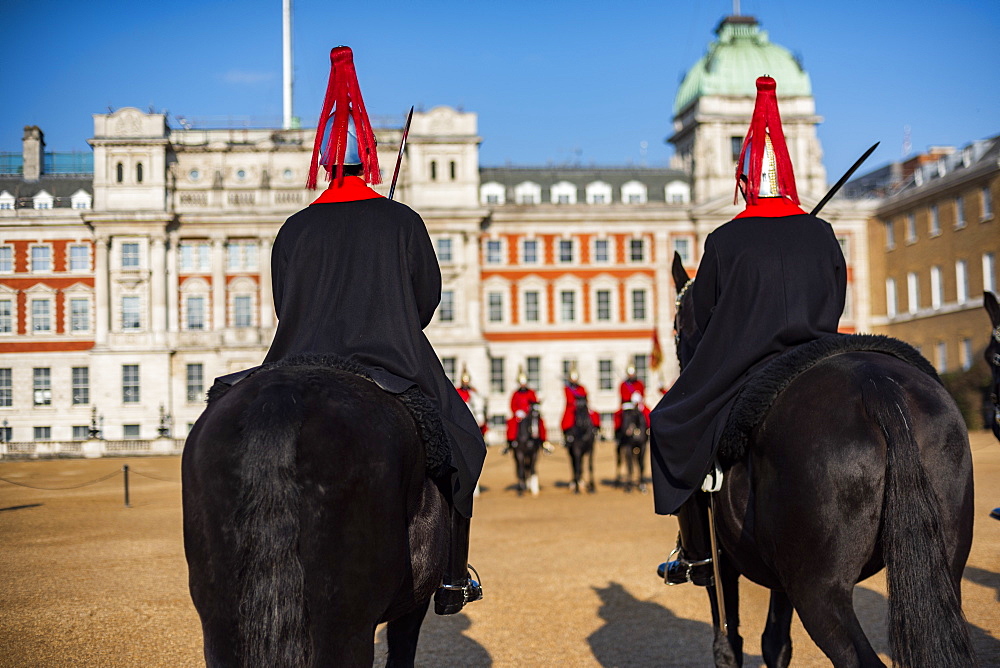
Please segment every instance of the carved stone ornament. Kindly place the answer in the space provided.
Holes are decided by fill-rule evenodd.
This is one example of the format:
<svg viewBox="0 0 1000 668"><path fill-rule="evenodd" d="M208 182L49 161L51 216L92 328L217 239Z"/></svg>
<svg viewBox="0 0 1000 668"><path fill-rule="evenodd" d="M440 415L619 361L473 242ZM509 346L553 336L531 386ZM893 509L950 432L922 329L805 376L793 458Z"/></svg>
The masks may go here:
<svg viewBox="0 0 1000 668"><path fill-rule="evenodd" d="M115 136L142 136L142 118L143 114L137 110L131 109L125 109L120 111L118 116L113 123L112 134Z"/></svg>

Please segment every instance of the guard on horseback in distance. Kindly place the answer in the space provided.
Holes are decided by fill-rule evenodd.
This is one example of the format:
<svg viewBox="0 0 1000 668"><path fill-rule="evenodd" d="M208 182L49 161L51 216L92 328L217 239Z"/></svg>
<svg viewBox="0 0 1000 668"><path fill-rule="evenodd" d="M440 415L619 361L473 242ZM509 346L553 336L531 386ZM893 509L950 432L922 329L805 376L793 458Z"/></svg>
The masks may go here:
<svg viewBox="0 0 1000 668"><path fill-rule="evenodd" d="M836 334L846 299L846 261L830 224L800 209L792 168L778 112L774 80L765 76L757 79L757 96L752 119L736 168L736 186L747 204L742 212L707 236L696 279L689 284L696 331L684 338L679 355L684 370L651 413L652 463L656 513L677 515L680 531L676 558L660 568L667 584L711 584L713 569L707 513L709 507L702 483L712 473L718 440L740 387L768 360L791 347Z"/></svg>
<svg viewBox="0 0 1000 668"><path fill-rule="evenodd" d="M436 482L451 506L450 548L443 583L434 598L437 614L456 614L466 602L481 599L481 587L469 577L467 559L473 494L485 457L485 445L478 424L446 375L438 357L422 330L430 323L441 295L441 273L428 232L420 216L403 204L386 199L368 186L380 182L375 139L363 102L350 48L338 46L331 54L331 71L312 155L307 187L315 190L319 166L326 168L329 187L309 206L290 217L281 228L273 244L271 267L274 301L278 322L275 337L264 361L266 365L306 353L338 355L369 368L377 385L396 395L416 385L438 409L451 449L451 472Z"/></svg>
<svg viewBox="0 0 1000 668"><path fill-rule="evenodd" d="M591 424L596 428L600 428L600 419L597 412L589 409L586 388L579 381L579 374L575 366L570 371L568 379L564 386L564 391L566 403L561 422L561 427L564 433L564 442L568 445L572 437L570 433L577 421L577 412L578 406L587 410Z"/></svg>
<svg viewBox="0 0 1000 668"><path fill-rule="evenodd" d="M617 436L621 428L623 413L626 406L640 410L646 422L646 428L649 426L650 409L645 405L645 387L643 383L637 376L636 370L633 365L629 365L626 370L626 379L619 385L619 391L621 406L614 414L614 428Z"/></svg>
<svg viewBox="0 0 1000 668"><path fill-rule="evenodd" d="M539 401L534 390L527 386L528 379L523 371L519 371L518 378L518 388L512 393L510 405L512 417L507 421L507 439L508 449L516 446L518 427L522 421L527 415L533 405L538 405ZM544 421L539 417L538 424L539 438L543 443L547 441L547 435Z"/></svg>
<svg viewBox="0 0 1000 668"><path fill-rule="evenodd" d="M480 432L485 435L488 430L488 426L486 417L486 402L482 396L471 384L471 378L467 370L463 368L459 386L456 387L456 390L471 412L479 425Z"/></svg>

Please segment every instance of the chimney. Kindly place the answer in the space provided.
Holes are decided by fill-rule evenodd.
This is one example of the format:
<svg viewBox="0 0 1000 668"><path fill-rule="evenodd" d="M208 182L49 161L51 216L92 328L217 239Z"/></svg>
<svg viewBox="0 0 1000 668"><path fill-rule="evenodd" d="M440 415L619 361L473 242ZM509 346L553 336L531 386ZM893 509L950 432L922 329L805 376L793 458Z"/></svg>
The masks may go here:
<svg viewBox="0 0 1000 668"><path fill-rule="evenodd" d="M43 133L38 126L25 126L23 138L23 179L30 182L38 181L43 171L44 159L44 142Z"/></svg>

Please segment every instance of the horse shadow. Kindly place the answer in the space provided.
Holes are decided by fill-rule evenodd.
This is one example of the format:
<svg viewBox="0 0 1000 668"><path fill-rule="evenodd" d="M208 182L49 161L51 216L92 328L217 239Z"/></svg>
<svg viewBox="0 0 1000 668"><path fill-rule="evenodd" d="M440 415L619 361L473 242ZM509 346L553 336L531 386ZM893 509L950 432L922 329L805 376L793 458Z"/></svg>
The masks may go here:
<svg viewBox="0 0 1000 668"><path fill-rule="evenodd" d="M493 660L488 651L475 640L464 634L473 624L465 613L443 616L436 615L430 610L421 629L416 656L416 665L441 666L465 666L488 667L493 665ZM375 666L384 665L386 658L386 625L379 626L376 638L376 653Z"/></svg>
<svg viewBox="0 0 1000 668"><path fill-rule="evenodd" d="M602 601L598 612L604 625L587 638L593 655L599 664L607 668L623 666L646 666L701 667L713 664L712 648L714 633L712 624L678 617L669 609L657 603L637 599L620 584L613 581L605 588L593 587ZM744 665L761 665L761 657L748 656Z"/></svg>
<svg viewBox="0 0 1000 668"><path fill-rule="evenodd" d="M995 598L1000 603L1000 574L995 573L975 567L970 566L966 566L963 577L973 583L986 587L991 588L995 590Z"/></svg>

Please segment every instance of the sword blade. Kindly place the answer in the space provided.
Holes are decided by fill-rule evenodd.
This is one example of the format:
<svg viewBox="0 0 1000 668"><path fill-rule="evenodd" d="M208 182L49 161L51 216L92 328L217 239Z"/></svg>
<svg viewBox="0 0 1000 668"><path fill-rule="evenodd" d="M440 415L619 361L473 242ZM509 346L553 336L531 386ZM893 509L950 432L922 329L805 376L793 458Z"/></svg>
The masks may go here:
<svg viewBox="0 0 1000 668"><path fill-rule="evenodd" d="M851 167L819 202L811 212L811 215L816 215L823 207L839 190L855 172L875 150L881 142L877 142L869 148Z"/></svg>
<svg viewBox="0 0 1000 668"><path fill-rule="evenodd" d="M712 553L712 560L714 580L714 587L719 616L720 626L723 634L728 634L728 625L725 604L725 598L722 585L720 560L722 556L718 546L715 519L715 493L710 491L708 513L710 542Z"/></svg>
<svg viewBox="0 0 1000 668"><path fill-rule="evenodd" d="M404 152L406 141L415 107L411 106L404 125L401 141L390 188L388 195L388 199L392 200L400 169L402 157Z"/></svg>

